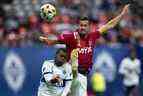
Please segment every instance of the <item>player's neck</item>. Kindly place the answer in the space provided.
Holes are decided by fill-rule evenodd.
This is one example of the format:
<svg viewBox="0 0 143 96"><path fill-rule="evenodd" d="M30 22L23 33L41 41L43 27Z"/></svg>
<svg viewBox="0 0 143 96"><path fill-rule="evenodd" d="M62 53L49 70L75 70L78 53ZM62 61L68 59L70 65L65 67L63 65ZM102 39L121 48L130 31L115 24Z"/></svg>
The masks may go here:
<svg viewBox="0 0 143 96"><path fill-rule="evenodd" d="M80 38L84 38L88 35L87 34L83 34L79 33Z"/></svg>

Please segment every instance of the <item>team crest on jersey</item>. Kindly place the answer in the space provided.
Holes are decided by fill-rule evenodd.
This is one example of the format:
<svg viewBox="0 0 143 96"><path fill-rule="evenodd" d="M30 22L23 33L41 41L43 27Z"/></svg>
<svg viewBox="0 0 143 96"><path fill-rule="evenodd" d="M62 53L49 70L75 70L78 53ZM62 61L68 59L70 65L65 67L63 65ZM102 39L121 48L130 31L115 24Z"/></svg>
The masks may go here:
<svg viewBox="0 0 143 96"><path fill-rule="evenodd" d="M8 85L14 92L18 92L22 87L25 77L26 74L24 73L26 72L25 69L24 65L21 59L16 53L12 52L11 52L9 53L8 53L4 64L3 71L5 79L6 80Z"/></svg>

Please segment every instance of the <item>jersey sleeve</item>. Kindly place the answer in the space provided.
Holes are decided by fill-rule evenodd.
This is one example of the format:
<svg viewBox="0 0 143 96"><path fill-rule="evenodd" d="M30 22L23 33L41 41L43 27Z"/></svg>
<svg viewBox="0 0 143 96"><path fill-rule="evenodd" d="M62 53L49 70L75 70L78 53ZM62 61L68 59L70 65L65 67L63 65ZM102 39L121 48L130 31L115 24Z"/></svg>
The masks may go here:
<svg viewBox="0 0 143 96"><path fill-rule="evenodd" d="M92 37L94 40L98 39L101 35L99 31L93 31L95 32L91 32L92 36Z"/></svg>
<svg viewBox="0 0 143 96"><path fill-rule="evenodd" d="M74 34L72 33L65 33L58 36L58 41L62 42L68 45L70 45L72 41L74 38Z"/></svg>
<svg viewBox="0 0 143 96"><path fill-rule="evenodd" d="M94 47L98 38L99 39L101 35L99 32L100 31L93 31L95 32L91 32L90 35L91 39L93 43L92 43Z"/></svg>
<svg viewBox="0 0 143 96"><path fill-rule="evenodd" d="M42 68L42 74L46 82L50 81L52 79L53 75L53 63L52 63L48 61L44 61Z"/></svg>
<svg viewBox="0 0 143 96"><path fill-rule="evenodd" d="M123 59L121 62L119 70L119 73L124 75L129 73L127 71L128 68L127 63L127 59Z"/></svg>
<svg viewBox="0 0 143 96"><path fill-rule="evenodd" d="M54 71L52 69L53 65L53 64L48 61L44 61L42 68L42 74L51 73Z"/></svg>

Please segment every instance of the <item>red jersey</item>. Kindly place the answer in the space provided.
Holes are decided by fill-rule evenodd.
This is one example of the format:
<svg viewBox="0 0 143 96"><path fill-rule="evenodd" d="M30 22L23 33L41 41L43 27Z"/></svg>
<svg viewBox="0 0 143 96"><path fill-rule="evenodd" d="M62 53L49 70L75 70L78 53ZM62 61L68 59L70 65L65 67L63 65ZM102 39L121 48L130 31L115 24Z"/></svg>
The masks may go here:
<svg viewBox="0 0 143 96"><path fill-rule="evenodd" d="M88 70L89 68L92 64L93 50L95 45L95 41L100 37L100 34L97 30L96 32L92 32L87 34L84 38L80 38L79 42L80 41L79 43L77 40L78 32L73 32L65 34L61 34L58 38L58 40L64 42L66 44L68 53L68 57L70 60L70 54L72 50L77 48L78 50L79 57L78 58L79 68L83 68L84 70Z"/></svg>

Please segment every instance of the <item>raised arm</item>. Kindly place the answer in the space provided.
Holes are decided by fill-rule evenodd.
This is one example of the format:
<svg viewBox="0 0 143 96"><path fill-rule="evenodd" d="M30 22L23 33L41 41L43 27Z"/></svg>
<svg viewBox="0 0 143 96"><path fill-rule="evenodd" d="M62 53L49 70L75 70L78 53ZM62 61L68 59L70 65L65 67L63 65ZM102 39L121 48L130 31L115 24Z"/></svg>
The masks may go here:
<svg viewBox="0 0 143 96"><path fill-rule="evenodd" d="M116 26L118 23L127 12L129 9L129 4L125 5L125 7L123 9L123 10L119 15L112 19L104 25L101 26L98 31L102 34L106 32L108 30Z"/></svg>

